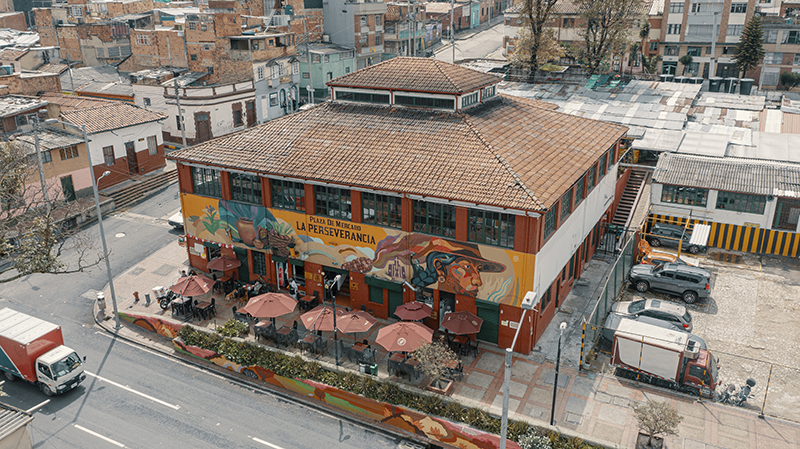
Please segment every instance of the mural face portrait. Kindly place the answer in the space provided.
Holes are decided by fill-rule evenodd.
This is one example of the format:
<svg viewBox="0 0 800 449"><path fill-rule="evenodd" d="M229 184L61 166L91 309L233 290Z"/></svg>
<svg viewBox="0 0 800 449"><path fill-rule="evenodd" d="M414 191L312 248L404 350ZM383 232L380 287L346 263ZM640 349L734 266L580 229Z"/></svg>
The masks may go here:
<svg viewBox="0 0 800 449"><path fill-rule="evenodd" d="M458 257L448 264L441 259L434 259L434 263L438 278L441 287L457 294L476 297L479 287L483 285L478 267L472 260L462 257Z"/></svg>

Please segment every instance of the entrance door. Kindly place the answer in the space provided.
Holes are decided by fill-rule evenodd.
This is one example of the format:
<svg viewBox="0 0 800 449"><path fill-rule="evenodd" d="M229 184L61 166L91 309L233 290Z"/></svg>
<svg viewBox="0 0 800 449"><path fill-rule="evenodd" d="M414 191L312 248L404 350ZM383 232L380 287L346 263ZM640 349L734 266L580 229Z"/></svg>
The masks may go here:
<svg viewBox="0 0 800 449"><path fill-rule="evenodd" d="M439 304L439 325L442 321L446 312L451 312L455 311L455 294L449 292L441 291L440 289Z"/></svg>
<svg viewBox="0 0 800 449"><path fill-rule="evenodd" d="M63 194L66 201L73 201L76 199L74 187L72 177L71 175L64 177L60 178L62 187Z"/></svg>
<svg viewBox="0 0 800 449"><path fill-rule="evenodd" d="M397 291L389 290L388 295L388 314L389 318L393 318L396 308L403 304L403 298L402 293Z"/></svg>
<svg viewBox="0 0 800 449"><path fill-rule="evenodd" d="M788 231L797 231L798 218L800 215L800 200L784 198L777 199L777 204L773 228Z"/></svg>
<svg viewBox="0 0 800 449"><path fill-rule="evenodd" d="M476 300L477 312L477 316L484 320L480 331L477 335L477 338L484 341L496 344L498 340L499 326L499 304L487 302L486 301Z"/></svg>
<svg viewBox="0 0 800 449"><path fill-rule="evenodd" d="M196 134L197 142L203 142L209 140L212 136L210 126L210 119L208 113L195 113L196 130Z"/></svg>
<svg viewBox="0 0 800 449"><path fill-rule="evenodd" d="M240 262L238 269L239 282L250 283L249 270L249 266L248 261L247 250L242 250L234 247L234 250L236 257Z"/></svg>
<svg viewBox="0 0 800 449"><path fill-rule="evenodd" d="M255 102L254 100L250 100L245 102L246 116L247 123L247 127L253 127L256 123L256 119Z"/></svg>
<svg viewBox="0 0 800 449"><path fill-rule="evenodd" d="M127 157L129 172L132 175L138 174L138 162L136 154L134 142L125 142L125 148Z"/></svg>

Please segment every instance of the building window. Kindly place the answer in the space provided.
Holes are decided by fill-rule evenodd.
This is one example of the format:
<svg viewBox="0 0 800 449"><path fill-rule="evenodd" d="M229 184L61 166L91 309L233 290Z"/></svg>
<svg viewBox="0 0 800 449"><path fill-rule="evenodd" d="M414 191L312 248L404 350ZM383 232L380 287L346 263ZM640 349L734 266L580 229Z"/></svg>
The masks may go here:
<svg viewBox="0 0 800 449"><path fill-rule="evenodd" d="M562 223L571 213L572 197L572 188L561 198L561 219Z"/></svg>
<svg viewBox="0 0 800 449"><path fill-rule="evenodd" d="M448 237L455 237L455 206L414 200L413 203L413 231L418 232Z"/></svg>
<svg viewBox="0 0 800 449"><path fill-rule="evenodd" d="M301 286L305 286L305 271L303 265L296 265L292 264L292 279L294 279L297 284Z"/></svg>
<svg viewBox="0 0 800 449"><path fill-rule="evenodd" d="M658 50L659 42L657 42L651 41L649 45L649 49L651 52L655 52Z"/></svg>
<svg viewBox="0 0 800 449"><path fill-rule="evenodd" d="M665 46L665 50L664 52L665 56L677 56L678 54L678 47L676 46Z"/></svg>
<svg viewBox="0 0 800 449"><path fill-rule="evenodd" d="M192 167L192 181L195 194L203 195L218 198L222 197L220 176L220 172L217 170L206 168Z"/></svg>
<svg viewBox="0 0 800 449"><path fill-rule="evenodd" d="M207 24L205 23L201 23L201 28L200 26L201 31L207 31Z"/></svg>
<svg viewBox="0 0 800 449"><path fill-rule="evenodd" d="M43 165L52 161L52 156L50 151L46 150L41 150L40 152ZM26 157L26 161L28 165L33 166L38 165L38 159L35 153Z"/></svg>
<svg viewBox="0 0 800 449"><path fill-rule="evenodd" d="M352 50L350 51L348 51L340 53L340 60L342 60L353 59L354 57L355 52Z"/></svg>
<svg viewBox="0 0 800 449"><path fill-rule="evenodd" d="M376 32L374 38L374 45L382 45L382 33L378 32Z"/></svg>
<svg viewBox="0 0 800 449"><path fill-rule="evenodd" d="M669 24L668 27L667 34L672 35L679 35L681 32L681 24Z"/></svg>
<svg viewBox="0 0 800 449"><path fill-rule="evenodd" d="M232 199L236 201L244 202L258 205L262 204L261 185L260 177L256 175L252 175L237 173L230 173L230 182L232 195Z"/></svg>
<svg viewBox="0 0 800 449"><path fill-rule="evenodd" d="M757 214L763 215L765 210L766 200L766 196L754 195L723 191L719 191L716 205L716 209Z"/></svg>
<svg viewBox="0 0 800 449"><path fill-rule="evenodd" d="M206 71L209 75L213 75L214 73L214 67L205 67Z"/></svg>
<svg viewBox="0 0 800 449"><path fill-rule="evenodd" d="M112 166L115 164L115 160L114 155L113 146L107 146L102 148L105 164L107 166Z"/></svg>
<svg viewBox="0 0 800 449"><path fill-rule="evenodd" d="M593 166L589 169L587 180L587 197L589 192L591 192L596 184L595 183L596 168L597 167Z"/></svg>
<svg viewBox="0 0 800 449"><path fill-rule="evenodd" d="M784 33L784 43L791 44L796 44L800 43L800 31L789 31Z"/></svg>
<svg viewBox="0 0 800 449"><path fill-rule="evenodd" d="M615 150L613 146L609 149L608 154L608 167L607 173L611 173L614 163L614 154Z"/></svg>
<svg viewBox="0 0 800 449"><path fill-rule="evenodd" d="M271 189L272 206L278 208L297 211L301 212L305 212L305 193L304 184L285 180L280 180L270 179Z"/></svg>
<svg viewBox="0 0 800 449"><path fill-rule="evenodd" d="M383 195L364 192L362 196L363 222L367 223L396 228L401 228L401 198L393 196Z"/></svg>
<svg viewBox="0 0 800 449"><path fill-rule="evenodd" d="M691 46L687 48L687 54L694 57L698 57L701 56L701 51L702 51L701 47Z"/></svg>
<svg viewBox="0 0 800 449"><path fill-rule="evenodd" d="M279 78L279 69L277 64L270 66L271 77L272 79L276 79Z"/></svg>
<svg viewBox="0 0 800 449"><path fill-rule="evenodd" d="M733 54L735 47L730 47L724 46L722 50L722 54L725 55Z"/></svg>
<svg viewBox="0 0 800 449"><path fill-rule="evenodd" d="M263 66L259 66L257 69L257 79L259 80L263 80L265 76L265 67Z"/></svg>
<svg viewBox="0 0 800 449"><path fill-rule="evenodd" d="M147 144L149 155L156 155L158 151L157 138L158 137L154 135L152 136L147 137Z"/></svg>
<svg viewBox="0 0 800 449"><path fill-rule="evenodd" d="M368 25L368 17L365 15L361 15L360 18L360 26L363 27L367 27Z"/></svg>
<svg viewBox="0 0 800 449"><path fill-rule="evenodd" d="M491 86L482 90L481 97L482 95L482 99L488 99L494 97L496 94L496 86Z"/></svg>
<svg viewBox="0 0 800 449"><path fill-rule="evenodd" d="M782 63L783 55L783 53L773 52L766 52L764 57L763 64L778 64L778 65Z"/></svg>
<svg viewBox="0 0 800 449"><path fill-rule="evenodd" d="M669 13L672 14L682 14L684 10L684 3L682 2L673 2L669 3Z"/></svg>
<svg viewBox="0 0 800 449"><path fill-rule="evenodd" d="M267 268L266 257L264 253L257 251L252 251L253 263L253 272L258 275L262 275L267 276Z"/></svg>
<svg viewBox="0 0 800 449"><path fill-rule="evenodd" d="M413 106L420 106L424 107L448 109L450 110L454 109L454 100L450 99L445 99L425 97L416 97L401 95L395 95L394 99L396 105Z"/></svg>
<svg viewBox="0 0 800 449"><path fill-rule="evenodd" d="M662 188L661 202L705 207L707 203L708 190L704 189L671 185L663 185Z"/></svg>
<svg viewBox="0 0 800 449"><path fill-rule="evenodd" d="M270 107L274 107L278 106L278 94L276 93L272 93L269 95L269 99Z"/></svg>
<svg viewBox="0 0 800 449"><path fill-rule="evenodd" d="M382 16L379 14L375 14L375 25L377 26L381 26L382 24Z"/></svg>
<svg viewBox="0 0 800 449"><path fill-rule="evenodd" d="M514 249L514 236L515 216L513 215L476 209L469 209L469 217L468 240L474 242Z"/></svg>
<svg viewBox="0 0 800 449"><path fill-rule="evenodd" d="M465 108L475 104L478 103L479 99L478 92L474 92L474 93L466 95L462 98L462 108Z"/></svg>
<svg viewBox="0 0 800 449"><path fill-rule="evenodd" d="M299 74L300 72L300 66L299 62L295 61L296 62L292 62L292 73L295 74Z"/></svg>
<svg viewBox="0 0 800 449"><path fill-rule="evenodd" d="M330 61L330 56L329 54L325 54L324 56L323 54L323 63L329 63Z"/></svg>
<svg viewBox="0 0 800 449"><path fill-rule="evenodd" d="M143 104L146 108L147 107L151 106L151 99L146 97L145 97L143 99Z"/></svg>
<svg viewBox="0 0 800 449"><path fill-rule="evenodd" d="M137 45L144 45L149 46L150 44L150 36L147 34L137 34L136 37L136 41Z"/></svg>
<svg viewBox="0 0 800 449"><path fill-rule="evenodd" d="M312 54L312 63L320 63L321 61L321 55L317 54Z"/></svg>
<svg viewBox="0 0 800 449"><path fill-rule="evenodd" d="M605 176L606 170L606 161L608 156L608 152L602 156L598 165L598 182Z"/></svg>
<svg viewBox="0 0 800 449"><path fill-rule="evenodd" d="M728 25L727 30L727 35L732 36L739 36L742 34L744 25Z"/></svg>
<svg viewBox="0 0 800 449"><path fill-rule="evenodd" d="M566 28L573 28L575 25L575 19L573 18L564 18L563 23L563 27Z"/></svg>
<svg viewBox="0 0 800 449"><path fill-rule="evenodd" d="M710 47L706 46L705 49L705 53L706 55L710 55L712 52L712 47Z"/></svg>
<svg viewBox="0 0 800 449"><path fill-rule="evenodd" d="M61 148L59 151L61 159L61 160L65 160L75 158L79 156L77 146L74 146L74 145L66 148Z"/></svg>
<svg viewBox="0 0 800 449"><path fill-rule="evenodd" d="M583 199L584 198L583 194L585 182L585 176L580 179L576 185L575 194L575 207L577 207Z"/></svg>
<svg viewBox="0 0 800 449"><path fill-rule="evenodd" d="M555 230L556 226L556 208L554 207L547 212L544 217L544 239L547 239Z"/></svg>
<svg viewBox="0 0 800 449"><path fill-rule="evenodd" d="M800 65L800 53L796 53L794 56L793 65L797 66Z"/></svg>
<svg viewBox="0 0 800 449"><path fill-rule="evenodd" d="M352 218L351 207L351 193L349 189L344 189L332 187L319 186L315 186L315 214L350 220Z"/></svg>
<svg viewBox="0 0 800 449"><path fill-rule="evenodd" d="M244 125L242 110L240 109L234 109L233 112L233 123L234 127L239 127Z"/></svg>
<svg viewBox="0 0 800 449"><path fill-rule="evenodd" d="M366 47L368 44L368 36L367 34L363 34L360 36L359 43L361 47Z"/></svg>
<svg viewBox="0 0 800 449"><path fill-rule="evenodd" d="M747 3L732 3L731 6L731 13L746 13L747 11Z"/></svg>
<svg viewBox="0 0 800 449"><path fill-rule="evenodd" d="M764 38L764 42L773 44L777 42L778 32L778 30L764 30L763 32Z"/></svg>
<svg viewBox="0 0 800 449"><path fill-rule="evenodd" d="M346 92L336 91L336 100L360 102L372 103L389 104L389 94L376 94L356 92Z"/></svg>

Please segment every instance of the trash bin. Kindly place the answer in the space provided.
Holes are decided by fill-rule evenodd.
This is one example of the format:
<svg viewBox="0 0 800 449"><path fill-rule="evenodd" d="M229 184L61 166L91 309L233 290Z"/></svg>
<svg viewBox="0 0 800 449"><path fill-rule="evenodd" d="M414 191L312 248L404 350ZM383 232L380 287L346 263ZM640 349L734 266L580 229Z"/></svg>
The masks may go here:
<svg viewBox="0 0 800 449"><path fill-rule="evenodd" d="M740 80L740 94L743 95L750 95L754 83L754 79L746 78Z"/></svg>
<svg viewBox="0 0 800 449"><path fill-rule="evenodd" d="M730 77L729 78L725 78L723 81L723 91L726 93L734 93L736 89L736 86L738 82L738 78Z"/></svg>
<svg viewBox="0 0 800 449"><path fill-rule="evenodd" d="M688 79L688 77L682 76L677 76L674 78L674 82L679 83L686 83Z"/></svg>
<svg viewBox="0 0 800 449"><path fill-rule="evenodd" d="M704 78L700 77L693 77L690 79L690 83L693 84L703 84Z"/></svg>
<svg viewBox="0 0 800 449"><path fill-rule="evenodd" d="M709 91L712 92L719 92L722 84L722 78L720 77L711 77L709 80Z"/></svg>
<svg viewBox="0 0 800 449"><path fill-rule="evenodd" d="M359 362L359 371L360 373L369 374L375 376L377 376L378 370L378 364L374 363L375 364L371 363Z"/></svg>

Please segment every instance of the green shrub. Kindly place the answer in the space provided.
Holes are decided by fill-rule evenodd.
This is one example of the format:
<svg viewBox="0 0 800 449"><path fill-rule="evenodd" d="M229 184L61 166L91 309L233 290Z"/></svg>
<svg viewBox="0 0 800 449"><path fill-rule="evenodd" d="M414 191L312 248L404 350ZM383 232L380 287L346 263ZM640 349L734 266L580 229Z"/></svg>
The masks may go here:
<svg viewBox="0 0 800 449"><path fill-rule="evenodd" d="M237 336L242 333L245 333L249 331L249 325L240 321L234 319L230 319L222 326L216 329L219 334L226 337L233 337Z"/></svg>
<svg viewBox="0 0 800 449"><path fill-rule="evenodd" d="M552 449L551 441L549 437L542 435L535 431L530 431L522 436L518 441L519 444L522 449Z"/></svg>

